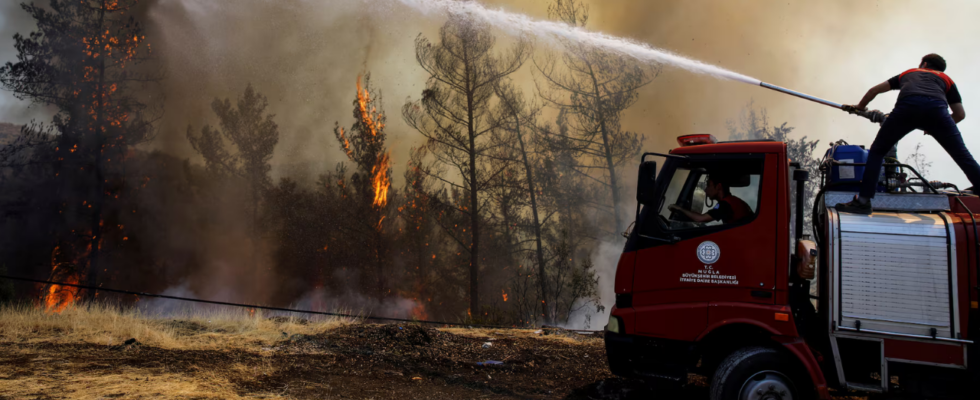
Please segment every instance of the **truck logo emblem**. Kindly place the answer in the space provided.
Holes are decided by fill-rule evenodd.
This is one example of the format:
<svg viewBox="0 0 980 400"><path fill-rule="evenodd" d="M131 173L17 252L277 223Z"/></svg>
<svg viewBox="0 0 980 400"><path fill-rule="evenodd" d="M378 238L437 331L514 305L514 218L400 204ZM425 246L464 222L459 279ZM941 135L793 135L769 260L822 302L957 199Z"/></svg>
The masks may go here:
<svg viewBox="0 0 980 400"><path fill-rule="evenodd" d="M700 244L697 249L697 256L700 261L705 264L712 264L718 261L720 257L720 250L719 246L715 243L711 241L705 241Z"/></svg>

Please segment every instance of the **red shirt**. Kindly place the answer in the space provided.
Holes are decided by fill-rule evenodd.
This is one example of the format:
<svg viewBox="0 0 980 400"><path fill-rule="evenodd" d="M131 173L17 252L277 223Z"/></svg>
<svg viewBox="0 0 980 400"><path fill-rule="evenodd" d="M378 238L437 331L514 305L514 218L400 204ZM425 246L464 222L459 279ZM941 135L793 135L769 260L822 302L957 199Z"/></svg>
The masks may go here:
<svg viewBox="0 0 980 400"><path fill-rule="evenodd" d="M734 223L743 222L753 215L751 208L741 199L732 195L729 195L719 200L718 207L708 212L708 215L712 216L714 220L719 220L725 223Z"/></svg>
<svg viewBox="0 0 980 400"><path fill-rule="evenodd" d="M936 70L915 68L908 70L888 80L889 85L892 90L900 90L899 99L910 96L924 96L946 101L949 104L953 104L962 103L962 98L954 82L944 73Z"/></svg>

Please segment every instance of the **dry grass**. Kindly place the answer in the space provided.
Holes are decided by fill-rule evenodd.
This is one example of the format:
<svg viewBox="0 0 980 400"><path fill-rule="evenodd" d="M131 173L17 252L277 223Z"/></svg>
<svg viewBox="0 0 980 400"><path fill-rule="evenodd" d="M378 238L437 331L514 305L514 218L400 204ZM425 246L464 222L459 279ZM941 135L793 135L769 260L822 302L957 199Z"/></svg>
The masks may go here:
<svg viewBox="0 0 980 400"><path fill-rule="evenodd" d="M159 315L147 314L135 309L96 303L67 309L57 315L29 306L0 307L0 400L38 398L106 399L111 398L158 399L383 398L527 398L557 390L569 393L569 384L578 387L608 375L603 369L590 364L570 369L548 361L568 358L600 360L601 346L594 338L571 337L568 333L536 334L534 330L447 328L439 330L478 339L452 339L445 336L421 348L414 344L407 325L404 334L390 326L367 325L336 329L359 322L352 319L326 318L309 320L280 318L240 309L199 308ZM524 380L525 372L516 373L510 369L473 371L470 361L502 359L514 368L530 368L544 376L562 376L576 383L559 383L559 378ZM138 340L140 346L120 346L130 338ZM492 348L481 348L482 342L494 339ZM526 348L535 348L535 354L527 353Z"/></svg>
<svg viewBox="0 0 980 400"><path fill-rule="evenodd" d="M278 398L275 394L241 397L227 378L216 374L207 375L201 374L190 376L180 373L155 373L151 376L147 376L147 370L134 368L122 368L109 374L78 373L64 365L54 366L45 364L41 360L37 360L38 367L34 374L27 376L19 376L13 379L8 378L0 382L0 390L10 399L45 398L98 399L119 398L164 399L226 399L257 398Z"/></svg>
<svg viewBox="0 0 980 400"><path fill-rule="evenodd" d="M324 318L309 320L294 318L270 318L259 310L252 314L246 310L197 308L168 314L164 316L147 314L138 310L99 303L69 307L57 315L38 308L24 305L0 307L0 345L5 348L0 360L0 399L51 398L103 399L107 398L194 399L280 398L282 394L259 390L244 394L237 383L267 376L277 370L269 361L270 346L292 335L313 335L356 322L350 319ZM181 364L173 360L137 365L119 364L120 360L145 354L138 349L128 350L119 345L130 339L135 339L142 345L160 349L151 354L175 350L177 356L198 351L216 351L223 354L251 354L251 365L234 363L222 368Z"/></svg>
<svg viewBox="0 0 980 400"><path fill-rule="evenodd" d="M192 309L163 316L157 316L145 314L136 309L98 303L69 307L58 315L30 306L9 306L0 308L0 342L27 343L86 343L106 345L118 345L132 337L142 344L168 349L221 350L268 345L287 336L298 334L312 335L355 322L351 319L335 318L320 318L309 320L291 318L267 319L259 309L252 315L246 310L234 310Z"/></svg>

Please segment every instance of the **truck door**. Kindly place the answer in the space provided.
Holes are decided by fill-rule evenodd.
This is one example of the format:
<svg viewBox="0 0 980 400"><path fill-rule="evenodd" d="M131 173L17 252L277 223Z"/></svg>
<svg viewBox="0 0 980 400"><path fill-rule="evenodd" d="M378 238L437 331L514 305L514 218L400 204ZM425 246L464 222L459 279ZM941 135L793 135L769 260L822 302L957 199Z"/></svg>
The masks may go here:
<svg viewBox="0 0 980 400"><path fill-rule="evenodd" d="M706 328L709 304L728 303L774 304L777 216L776 194L778 181L776 171L777 155L713 154L668 159L658 178L659 204L646 205L640 221L633 286L633 306L637 312L637 331L683 340L692 340ZM696 222L670 205L713 217L711 222ZM709 183L716 189L718 180L722 182L723 193L708 188ZM741 212L732 212L739 202L743 203Z"/></svg>

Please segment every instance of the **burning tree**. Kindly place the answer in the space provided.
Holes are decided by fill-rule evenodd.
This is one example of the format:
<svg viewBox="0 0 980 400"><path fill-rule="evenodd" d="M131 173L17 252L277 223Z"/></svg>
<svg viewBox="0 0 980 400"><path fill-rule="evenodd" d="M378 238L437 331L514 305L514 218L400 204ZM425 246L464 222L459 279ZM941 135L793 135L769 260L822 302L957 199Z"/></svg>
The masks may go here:
<svg viewBox="0 0 980 400"><path fill-rule="evenodd" d="M82 281L94 286L98 281L98 271L105 269L100 263L104 245L103 240L110 227L116 226L106 213L114 208L112 202L126 185L122 176L111 169L132 146L148 139L152 132L152 118L146 118L148 106L130 91L132 84L158 81L161 74L139 70L149 51L142 25L129 16L139 0L52 0L47 7L27 4L21 6L37 22L37 30L25 37L17 33L14 38L19 59L0 68L0 84L20 99L54 107L57 111L49 140L34 141L31 163L49 165L46 176L34 186L44 195L34 200L48 217L39 218L54 235L51 276L55 279ZM55 309L77 297L77 289L52 287L44 289L47 304ZM42 125L28 127L24 137L44 137ZM51 306L54 293L71 293L57 296L59 305Z"/></svg>
<svg viewBox="0 0 980 400"><path fill-rule="evenodd" d="M370 237L374 245L373 253L378 297L384 297L388 291L385 279L384 267L387 260L387 239L385 231L385 221L388 214L389 192L391 184L391 167L389 153L385 146L385 114L379 109L381 101L380 94L372 92L370 86L370 74L364 80L364 86L359 75L357 81L357 90L353 113L355 121L350 130L346 130L337 123L334 130L336 137L349 159L357 165L359 172L352 176L352 183L356 190L357 204L350 211L361 217L354 220L360 225L353 230L356 235Z"/></svg>
<svg viewBox="0 0 980 400"><path fill-rule="evenodd" d="M644 136L637 133L622 130L620 124L621 114L638 99L638 90L652 81L659 73L660 69L619 54L614 54L577 42L562 40L565 51L559 58L553 55L545 56L535 62L543 82L538 91L545 102L565 112L567 127L564 140L560 142L576 153L575 171L596 181L602 187L596 192L602 195L610 193L610 197L601 200L603 212L613 215L614 225L611 234L626 228L621 212L622 196L619 169L639 151ZM585 27L589 18L588 7L577 0L555 0L548 10L550 17L576 27Z"/></svg>
<svg viewBox="0 0 980 400"><path fill-rule="evenodd" d="M495 39L487 25L466 15L454 14L440 30L438 43L433 43L419 34L415 42L416 58L420 65L430 76L420 101L406 103L403 108L403 119L427 139L426 145L439 163L453 170L435 177L451 187L467 200L456 209L469 217L468 231L456 239L469 254L469 310L479 312L479 289L481 237L481 213L485 207L482 198L502 169L492 169L487 161L495 145L490 139L490 134L498 127L491 117L491 103L494 97L493 86L501 79L518 70L529 55L529 43L521 38L504 57L493 54Z"/></svg>
<svg viewBox="0 0 980 400"><path fill-rule="evenodd" d="M271 168L269 164L275 147L279 139L278 125L273 120L274 114L264 114L268 104L267 98L256 92L249 83L244 93L237 101L237 107L233 106L229 99L222 101L216 98L212 103L212 109L220 120L220 130L205 125L201 130L200 135L195 135L191 125L187 129L187 137L195 151L203 156L207 170L219 176L239 179L247 185L249 196L250 227L252 246L252 266L254 271L258 271L257 264L261 233L259 211L265 192L272 185L268 174Z"/></svg>

